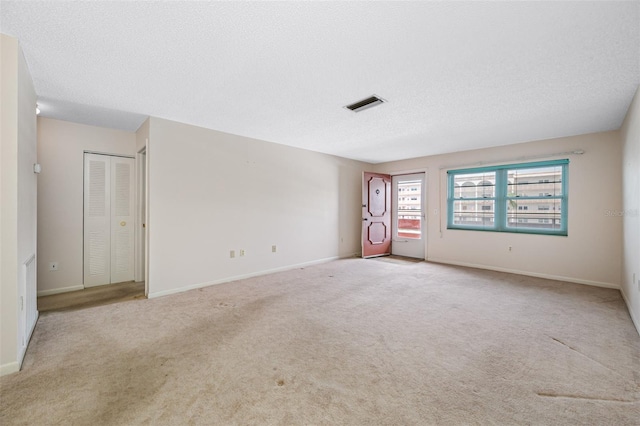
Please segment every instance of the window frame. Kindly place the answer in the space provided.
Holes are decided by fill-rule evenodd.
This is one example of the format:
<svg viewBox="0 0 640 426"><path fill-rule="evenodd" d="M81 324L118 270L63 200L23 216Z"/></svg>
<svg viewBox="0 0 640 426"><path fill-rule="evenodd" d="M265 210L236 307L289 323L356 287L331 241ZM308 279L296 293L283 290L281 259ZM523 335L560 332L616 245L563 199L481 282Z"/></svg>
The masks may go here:
<svg viewBox="0 0 640 426"><path fill-rule="evenodd" d="M449 170L447 172L447 229L456 230L464 230L551 235L568 236L568 202L569 198L568 187L568 159L534 162ZM494 200L494 218L492 226L479 225L477 226L465 224L465 225L454 224L454 202L459 201L468 201L472 199L461 197L455 198L455 179L456 175L491 173L495 173L495 186L494 197L483 197L484 200ZM508 227L508 202L515 199L528 200L542 199L547 200L560 200L560 227L556 229L543 229ZM561 166L561 194L554 196L537 196L515 197L507 195L509 185L508 172L517 169L532 169L546 167L557 167Z"/></svg>

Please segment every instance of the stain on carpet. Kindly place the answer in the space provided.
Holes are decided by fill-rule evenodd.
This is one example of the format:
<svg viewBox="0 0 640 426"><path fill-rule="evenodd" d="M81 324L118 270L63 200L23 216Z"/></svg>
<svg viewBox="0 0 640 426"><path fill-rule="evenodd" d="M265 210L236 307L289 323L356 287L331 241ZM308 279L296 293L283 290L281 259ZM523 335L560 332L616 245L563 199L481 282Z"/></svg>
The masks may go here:
<svg viewBox="0 0 640 426"><path fill-rule="evenodd" d="M634 403L638 401L633 400L623 399L611 397L600 397L584 395L566 394L560 394L549 392L536 392L537 395L542 397L563 398L578 399L600 401L612 402L627 403Z"/></svg>

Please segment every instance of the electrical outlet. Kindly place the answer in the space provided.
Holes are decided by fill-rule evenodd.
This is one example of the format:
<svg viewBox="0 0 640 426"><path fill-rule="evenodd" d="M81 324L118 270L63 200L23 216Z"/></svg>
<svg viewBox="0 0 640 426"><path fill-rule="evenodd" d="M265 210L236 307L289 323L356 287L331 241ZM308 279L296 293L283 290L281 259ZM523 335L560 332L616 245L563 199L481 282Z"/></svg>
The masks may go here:
<svg viewBox="0 0 640 426"><path fill-rule="evenodd" d="M272 253L276 253L277 249L277 246L276 245L272 245Z"/></svg>
<svg viewBox="0 0 640 426"><path fill-rule="evenodd" d="M240 255L241 257L245 256L245 251L244 249L240 249Z"/></svg>
<svg viewBox="0 0 640 426"><path fill-rule="evenodd" d="M58 262L50 262L49 265L49 271L54 272L59 270L59 266Z"/></svg>
<svg viewBox="0 0 640 426"><path fill-rule="evenodd" d="M229 255L230 253L230 258L235 258L235 250L230 250Z"/></svg>
<svg viewBox="0 0 640 426"><path fill-rule="evenodd" d="M512 250L512 246L508 246L508 251L511 252Z"/></svg>

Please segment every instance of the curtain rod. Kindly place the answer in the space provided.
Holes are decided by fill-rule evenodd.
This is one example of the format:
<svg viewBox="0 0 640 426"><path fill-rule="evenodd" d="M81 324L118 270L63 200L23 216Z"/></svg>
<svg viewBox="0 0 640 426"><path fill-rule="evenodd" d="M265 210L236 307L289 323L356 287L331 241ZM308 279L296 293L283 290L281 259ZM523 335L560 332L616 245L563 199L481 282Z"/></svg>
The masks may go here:
<svg viewBox="0 0 640 426"><path fill-rule="evenodd" d="M510 159L506 159L497 161L479 161L479 162L460 165L450 166L443 166L438 169L440 170L444 170L456 168L465 168L473 166L492 165L503 163L508 163L516 161L521 161L561 156L570 155L582 155L586 152L581 149L575 149L577 150L556 153L552 154L548 154L528 156L519 157Z"/></svg>

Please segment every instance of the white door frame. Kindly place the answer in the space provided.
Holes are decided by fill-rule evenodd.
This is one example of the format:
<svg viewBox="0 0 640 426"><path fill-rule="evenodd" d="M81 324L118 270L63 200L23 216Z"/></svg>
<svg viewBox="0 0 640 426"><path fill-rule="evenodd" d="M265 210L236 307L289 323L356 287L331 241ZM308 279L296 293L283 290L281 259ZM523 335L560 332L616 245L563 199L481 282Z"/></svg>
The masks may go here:
<svg viewBox="0 0 640 426"><path fill-rule="evenodd" d="M145 234L144 230L146 225L145 219L146 199L146 145L136 155L136 231L135 276L135 281L140 282L145 280Z"/></svg>
<svg viewBox="0 0 640 426"><path fill-rule="evenodd" d="M428 225L427 221L428 203L428 190L427 179L428 177L426 168L417 170L400 171L391 173L392 179L392 236L393 240L392 245L392 254L399 255L404 255L408 256L407 252L402 250L402 246L406 240L397 237L397 187L396 182L399 177L403 176L416 175L421 174L423 179L422 183L421 200L422 212L421 233L422 249L416 258L427 260L427 251Z"/></svg>
<svg viewBox="0 0 640 426"><path fill-rule="evenodd" d="M149 238L148 236L149 212L148 208L149 186L148 176L149 178L148 141L147 137L145 146L138 151L136 155L136 195L137 199L136 208L136 221L137 225L136 240L135 280L135 282L145 281L145 296L149 295L148 265L148 244Z"/></svg>

